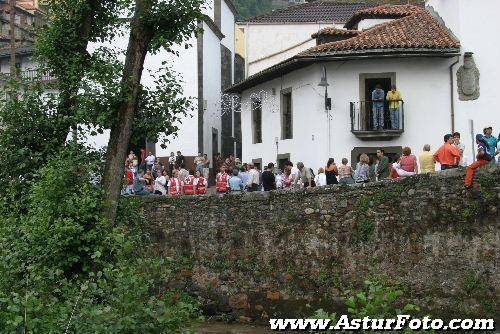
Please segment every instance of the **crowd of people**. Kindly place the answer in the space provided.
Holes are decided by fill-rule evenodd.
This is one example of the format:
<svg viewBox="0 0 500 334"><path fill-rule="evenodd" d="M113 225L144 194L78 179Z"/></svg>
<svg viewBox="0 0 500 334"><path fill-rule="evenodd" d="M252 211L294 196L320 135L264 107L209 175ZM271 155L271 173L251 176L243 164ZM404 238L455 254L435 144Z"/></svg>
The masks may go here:
<svg viewBox="0 0 500 334"><path fill-rule="evenodd" d="M259 166L252 163L243 163L232 155L225 159L219 153L214 157L215 181L215 192L222 194L230 192L248 192L308 188L338 184L346 185L371 182L386 179L394 179L403 178L421 173L434 173L438 162L443 170L467 166L466 186L471 187L474 170L481 166L495 161L500 152L500 138L492 136L492 128L487 126L481 134L476 135L477 151L476 161L470 164L464 155L465 146L461 141L461 133L445 134L443 145L432 154L430 145L426 144L418 157L413 154L410 147L404 147L401 156L397 155L388 156L383 148L376 151L376 156L370 157L367 153L360 154L355 170L350 166L347 158L343 158L339 166L332 157L327 161L325 166L318 169L316 173L302 162L293 163L286 161L281 169L270 163L262 170ZM185 195L206 194L209 186L210 162L206 154L199 153L193 160L194 170L187 170L185 158L180 151L175 155L172 151L167 164L163 164L150 152L143 149L141 153L141 163L136 155L131 151L126 160L123 194L148 195Z"/></svg>

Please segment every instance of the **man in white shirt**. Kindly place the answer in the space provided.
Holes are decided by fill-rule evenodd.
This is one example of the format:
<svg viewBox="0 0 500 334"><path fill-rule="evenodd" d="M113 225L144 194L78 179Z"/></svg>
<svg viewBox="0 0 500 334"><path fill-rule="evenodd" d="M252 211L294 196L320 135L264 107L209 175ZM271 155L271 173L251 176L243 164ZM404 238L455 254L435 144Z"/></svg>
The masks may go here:
<svg viewBox="0 0 500 334"><path fill-rule="evenodd" d="M149 152L149 154L146 158L146 170L152 170L152 168L156 160L156 157L151 153L153 152Z"/></svg>
<svg viewBox="0 0 500 334"><path fill-rule="evenodd" d="M251 163L247 165L249 170L248 171L249 176L248 179L247 186L248 192L251 192L258 191L259 186L260 182L259 181L260 178L259 171L253 167L255 166Z"/></svg>

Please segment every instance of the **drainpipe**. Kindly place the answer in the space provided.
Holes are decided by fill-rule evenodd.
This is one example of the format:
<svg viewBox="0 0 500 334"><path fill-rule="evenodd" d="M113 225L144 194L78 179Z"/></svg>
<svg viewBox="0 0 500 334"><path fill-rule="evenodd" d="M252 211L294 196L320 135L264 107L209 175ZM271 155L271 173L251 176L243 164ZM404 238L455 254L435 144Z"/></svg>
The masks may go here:
<svg viewBox="0 0 500 334"><path fill-rule="evenodd" d="M450 93L451 99L451 133L455 133L455 105L454 94L455 96L454 89L454 82L453 67L457 64L458 64L460 60L460 56L457 56L457 60L452 64L451 64L449 68L450 74L450 87L451 95Z"/></svg>

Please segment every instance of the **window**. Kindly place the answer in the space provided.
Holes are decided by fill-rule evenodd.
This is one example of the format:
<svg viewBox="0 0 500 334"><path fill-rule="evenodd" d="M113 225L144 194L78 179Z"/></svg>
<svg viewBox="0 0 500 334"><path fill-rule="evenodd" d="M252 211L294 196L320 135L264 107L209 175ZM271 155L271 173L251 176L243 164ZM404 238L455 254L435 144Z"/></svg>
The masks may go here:
<svg viewBox="0 0 500 334"><path fill-rule="evenodd" d="M293 135L292 126L293 126L292 119L292 89L288 89L281 92L281 98L281 139L292 139Z"/></svg>
<svg viewBox="0 0 500 334"><path fill-rule="evenodd" d="M258 143L262 143L262 103L261 99L252 99L251 105L252 113L252 122L253 138L253 142L254 144Z"/></svg>

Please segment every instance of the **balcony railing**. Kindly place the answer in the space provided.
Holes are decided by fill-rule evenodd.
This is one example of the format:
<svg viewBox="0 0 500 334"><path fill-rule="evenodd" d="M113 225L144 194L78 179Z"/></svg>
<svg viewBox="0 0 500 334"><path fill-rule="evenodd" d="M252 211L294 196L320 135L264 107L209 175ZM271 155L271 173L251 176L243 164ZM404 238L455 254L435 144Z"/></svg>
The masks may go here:
<svg viewBox="0 0 500 334"><path fill-rule="evenodd" d="M390 140L401 135L404 131L404 101L401 100L397 101L368 101L350 102L351 132L359 138L363 140Z"/></svg>
<svg viewBox="0 0 500 334"><path fill-rule="evenodd" d="M30 69L22 71L20 73L21 78L27 80L34 80L49 81L57 79L48 71L41 71L34 69Z"/></svg>
<svg viewBox="0 0 500 334"><path fill-rule="evenodd" d="M42 71L31 69L28 70L18 71L18 78L25 82L38 80L44 82L48 82L56 80L56 77L49 72L47 71ZM3 82L7 81L10 77L10 73L0 73L0 81Z"/></svg>

